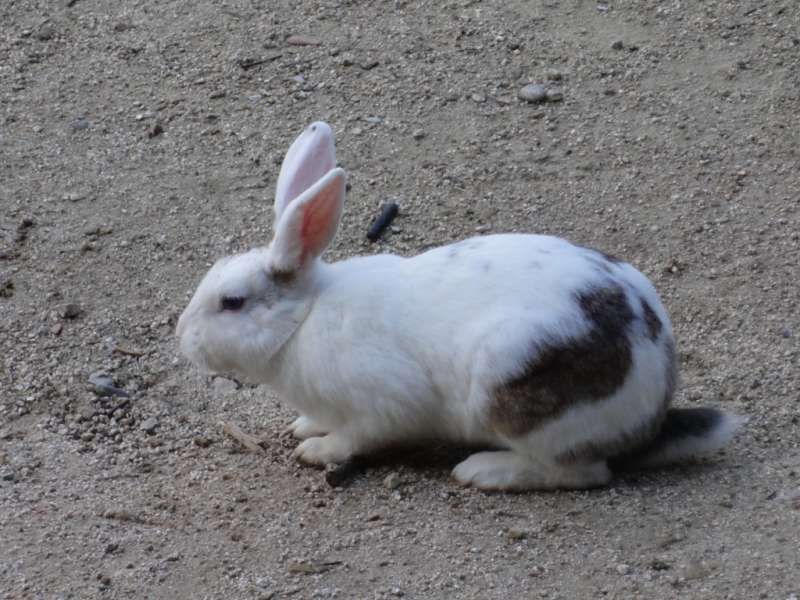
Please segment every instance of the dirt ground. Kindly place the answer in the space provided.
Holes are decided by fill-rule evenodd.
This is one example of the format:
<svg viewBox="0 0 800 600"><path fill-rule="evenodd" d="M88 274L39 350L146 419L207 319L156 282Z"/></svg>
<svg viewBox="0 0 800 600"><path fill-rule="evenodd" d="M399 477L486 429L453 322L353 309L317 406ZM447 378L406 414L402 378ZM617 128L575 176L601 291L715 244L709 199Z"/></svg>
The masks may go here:
<svg viewBox="0 0 800 600"><path fill-rule="evenodd" d="M796 600L800 594L800 312L798 308L800 205L800 9L795 0L626 1L354 0L3 0L0 14L0 598L707 598ZM684 467L619 477L607 490L493 495L459 487L448 477L459 451L428 447L382 458L340 489L328 486L322 472L295 464L290 454L295 442L281 433L293 416L268 389L200 375L178 355L173 326L198 281L214 258L269 241L272 197L279 163L292 138L318 118L332 123L351 187L342 229L327 259L386 251L409 254L470 235L511 231L552 233L626 258L654 280L673 318L681 360L680 405L713 405L747 416L750 422L724 453ZM382 241L370 245L364 235L382 201L398 202L402 213ZM222 420L264 439L263 452L248 452L222 432ZM526 102L517 95L530 82L550 90L543 102Z"/></svg>

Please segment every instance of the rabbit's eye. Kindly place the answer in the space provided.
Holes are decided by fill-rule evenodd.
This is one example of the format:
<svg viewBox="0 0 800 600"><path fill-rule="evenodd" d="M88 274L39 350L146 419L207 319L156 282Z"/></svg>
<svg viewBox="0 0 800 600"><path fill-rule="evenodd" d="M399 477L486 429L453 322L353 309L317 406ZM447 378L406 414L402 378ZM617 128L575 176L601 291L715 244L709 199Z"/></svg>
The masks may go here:
<svg viewBox="0 0 800 600"><path fill-rule="evenodd" d="M245 297L233 297L223 296L221 300L221 306L222 310L232 311L236 311L240 310L243 306L245 302Z"/></svg>

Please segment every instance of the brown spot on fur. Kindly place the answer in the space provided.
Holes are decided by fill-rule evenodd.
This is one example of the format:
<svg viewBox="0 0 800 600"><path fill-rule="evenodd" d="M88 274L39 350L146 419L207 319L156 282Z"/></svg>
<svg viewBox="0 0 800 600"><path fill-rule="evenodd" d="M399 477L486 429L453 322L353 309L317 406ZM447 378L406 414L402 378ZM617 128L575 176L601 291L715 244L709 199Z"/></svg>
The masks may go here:
<svg viewBox="0 0 800 600"><path fill-rule="evenodd" d="M611 468L622 468L628 462L635 459L640 452L658 436L663 424L675 391L677 379L677 362L673 338L669 337L664 340L664 350L666 361L665 386L661 402L653 416L648 420L632 431L622 432L618 438L600 443L590 442L584 443L558 456L556 460L562 463L595 462L600 460L611 459Z"/></svg>
<svg viewBox="0 0 800 600"><path fill-rule="evenodd" d="M521 374L495 389L489 412L490 421L498 431L511 436L522 435L559 416L571 406L598 401L610 395L623 384L631 365L632 353L628 336L629 326L634 316L623 289L617 284L606 287L593 289L575 295L575 300L590 325L590 330L581 337L538 346L533 353L534 357Z"/></svg>
<svg viewBox="0 0 800 600"><path fill-rule="evenodd" d="M663 324L658 316L649 304L643 297L640 300L643 312L644 319L647 326L649 338L654 341L658 338L663 328Z"/></svg>

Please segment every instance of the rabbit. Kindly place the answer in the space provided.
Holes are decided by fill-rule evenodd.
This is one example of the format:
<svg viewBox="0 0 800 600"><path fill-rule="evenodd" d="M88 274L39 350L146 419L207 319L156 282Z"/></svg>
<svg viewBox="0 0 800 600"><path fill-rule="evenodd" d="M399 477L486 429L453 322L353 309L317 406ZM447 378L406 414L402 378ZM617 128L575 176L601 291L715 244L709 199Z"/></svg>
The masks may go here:
<svg viewBox="0 0 800 600"><path fill-rule="evenodd" d="M651 282L634 267L601 252L547 235L503 234L474 237L408 258L386 254L353 258L329 264L320 259L337 232L345 196L345 172L336 166L334 135L327 123L312 123L289 147L276 184L274 234L269 246L220 260L210 269L180 318L176 329L183 354L205 371L235 374L256 383L267 383L301 415L288 428L300 440L293 456L310 465L342 463L393 444L436 440L494 449L474 453L453 468L457 482L486 490L577 489L605 486L618 469L661 466L717 450L730 440L744 419L712 408L670 408L677 380L675 343L669 318Z"/></svg>

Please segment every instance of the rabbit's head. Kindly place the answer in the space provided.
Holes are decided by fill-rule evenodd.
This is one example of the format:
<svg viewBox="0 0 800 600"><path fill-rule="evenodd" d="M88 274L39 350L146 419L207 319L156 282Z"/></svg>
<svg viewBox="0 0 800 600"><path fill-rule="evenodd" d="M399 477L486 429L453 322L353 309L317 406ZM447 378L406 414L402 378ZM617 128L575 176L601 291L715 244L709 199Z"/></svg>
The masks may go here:
<svg viewBox="0 0 800 600"><path fill-rule="evenodd" d="M334 134L327 124L318 122L309 126L293 143L284 158L276 188L274 236L269 246L219 260L205 276L178 322L177 331L182 352L199 367L212 372L233 372L255 382L267 379L269 360L300 326L310 310L316 285L316 267L319 257L335 235L342 211L345 192L345 173L335 166Z"/></svg>

